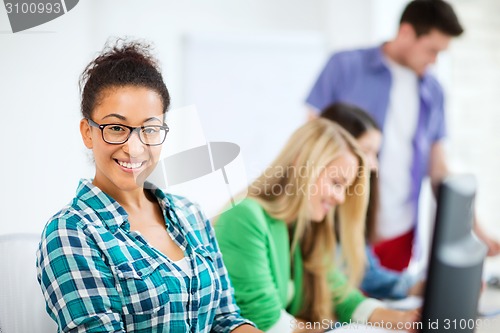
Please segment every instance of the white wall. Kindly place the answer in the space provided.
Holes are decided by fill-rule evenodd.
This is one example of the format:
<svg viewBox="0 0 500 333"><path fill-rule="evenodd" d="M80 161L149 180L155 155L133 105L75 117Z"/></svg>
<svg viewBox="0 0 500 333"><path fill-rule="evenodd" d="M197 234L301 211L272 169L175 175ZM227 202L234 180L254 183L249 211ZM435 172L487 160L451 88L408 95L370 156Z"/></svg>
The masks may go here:
<svg viewBox="0 0 500 333"><path fill-rule="evenodd" d="M92 38L94 49L99 49L109 36L122 36L127 35L141 37L154 41L157 47L158 54L161 58L166 82L173 97L172 102L173 109L193 102L183 100L183 80L182 73L184 60L182 51L183 39L186 34L203 32L214 33L240 33L244 34L255 33L283 32L322 31L325 13L323 9L327 0L308 1L304 0L241 0L237 1L223 0L214 0L210 1L196 0L179 1L173 0L146 0L142 1L130 0L96 0L91 1L93 8Z"/></svg>
<svg viewBox="0 0 500 333"><path fill-rule="evenodd" d="M79 177L90 175L90 165L79 136L78 127L79 116L78 77L90 56L89 47L90 37L86 28L89 24L91 12L89 6L79 5L67 14L42 26L23 33L11 34L4 6L0 6L0 109L2 116L2 128L0 135L2 162L0 167L2 178L0 208L0 233L23 232L39 232L47 219L65 204L73 196Z"/></svg>
<svg viewBox="0 0 500 333"><path fill-rule="evenodd" d="M489 234L500 238L500 210L498 210L500 182L500 109L498 101L500 82L500 23L500 2L493 0L454 0L454 4L466 28L464 35L453 44L451 50L451 72L450 79L452 88L449 92L448 114L449 118L449 155L452 168L459 171L472 173L477 176L479 185L477 200L478 217L485 227ZM500 258L497 258L496 269L500 275Z"/></svg>

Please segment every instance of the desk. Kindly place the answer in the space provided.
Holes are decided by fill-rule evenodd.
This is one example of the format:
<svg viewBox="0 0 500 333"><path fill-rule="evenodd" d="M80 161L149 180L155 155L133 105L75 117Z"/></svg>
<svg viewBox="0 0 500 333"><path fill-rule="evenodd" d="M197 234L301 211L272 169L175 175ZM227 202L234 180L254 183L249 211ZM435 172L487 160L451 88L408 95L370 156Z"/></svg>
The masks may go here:
<svg viewBox="0 0 500 333"><path fill-rule="evenodd" d="M500 311L500 289L496 289L488 287L482 293L479 303L479 311L485 313L493 310ZM500 333L500 313L494 317L484 318L478 318L475 333ZM422 299L419 297L410 297L403 300L395 301L387 301L385 302L388 307L398 309L405 310L417 308L422 306ZM464 325L465 323L457 323L458 328L460 324ZM450 332L455 330L450 330Z"/></svg>
<svg viewBox="0 0 500 333"><path fill-rule="evenodd" d="M485 310L490 309L500 309L500 289L486 288L481 297L480 302L480 308ZM495 317L489 318L485 318L478 320L480 321L478 327L475 332L478 333L496 333L500 332L500 315L496 315Z"/></svg>
<svg viewBox="0 0 500 333"><path fill-rule="evenodd" d="M481 296L479 303L479 307L483 312L489 310L500 310L500 289L496 289L489 287L484 290ZM500 315L496 315L495 317L481 319L481 327L478 327L475 332L478 333L496 333L500 332ZM484 277L487 278L492 275L500 276L500 256L485 259Z"/></svg>

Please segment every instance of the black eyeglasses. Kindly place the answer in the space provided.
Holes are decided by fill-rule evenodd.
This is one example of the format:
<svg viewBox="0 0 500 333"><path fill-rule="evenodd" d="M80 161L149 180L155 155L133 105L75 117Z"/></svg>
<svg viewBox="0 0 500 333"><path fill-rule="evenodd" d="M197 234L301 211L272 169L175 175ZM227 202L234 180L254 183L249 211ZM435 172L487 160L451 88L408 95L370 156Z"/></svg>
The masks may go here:
<svg viewBox="0 0 500 333"><path fill-rule="evenodd" d="M137 131L140 141L147 146L153 146L160 145L164 142L169 129L165 123L162 125L152 125L133 127L121 124L99 124L88 118L86 118L90 126L96 127L100 129L102 133L102 137L105 142L109 144L122 144L128 141L133 131Z"/></svg>

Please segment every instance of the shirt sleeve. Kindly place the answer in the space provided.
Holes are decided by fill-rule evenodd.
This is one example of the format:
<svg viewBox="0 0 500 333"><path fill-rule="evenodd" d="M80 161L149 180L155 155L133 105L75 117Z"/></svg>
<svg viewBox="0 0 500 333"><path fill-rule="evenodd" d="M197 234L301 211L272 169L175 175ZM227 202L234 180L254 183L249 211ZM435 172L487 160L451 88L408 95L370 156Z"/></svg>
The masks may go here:
<svg viewBox="0 0 500 333"><path fill-rule="evenodd" d="M256 323L259 329L266 331L279 321L281 311L284 307L281 303L278 290L272 275L268 254L270 250L266 233L267 229L264 216L260 216L256 210L243 202L230 210L223 213L215 223L216 235L232 282L235 288L235 298L244 316Z"/></svg>
<svg viewBox="0 0 500 333"><path fill-rule="evenodd" d="M215 235L215 231L209 221L199 209L199 215L205 224L205 230L209 238L210 245L212 249L212 253L221 283L221 296L219 305L213 322L211 331L216 332L230 332L244 324L248 324L255 326L252 322L243 318L240 314L240 310L235 301L233 296L234 292L228 274L227 270L223 262L222 257Z"/></svg>
<svg viewBox="0 0 500 333"><path fill-rule="evenodd" d="M280 316L278 320L272 327L267 330L266 329L266 333L293 333L294 329L295 324L296 326L296 321L295 317L294 317L283 309L284 310L281 310Z"/></svg>
<svg viewBox="0 0 500 333"><path fill-rule="evenodd" d="M433 143L440 141L446 137L447 133L445 113L445 105L443 89L442 88L438 81L434 79L430 80L429 79L428 88L431 92L432 100L433 105L430 126L432 128L432 132L430 133L430 137Z"/></svg>
<svg viewBox="0 0 500 333"><path fill-rule="evenodd" d="M439 116L438 123L437 131L435 134L433 138L433 143L438 142L442 140L446 137L447 134L446 123L443 109L441 109L440 118Z"/></svg>
<svg viewBox="0 0 500 333"><path fill-rule="evenodd" d="M80 219L74 216L70 218L56 218L49 223L44 231L37 255L37 276L46 302L48 314L56 321L60 332L125 332L120 314L121 306L120 298L114 286L114 279L110 269L103 260L96 245L81 227Z"/></svg>
<svg viewBox="0 0 500 333"><path fill-rule="evenodd" d="M339 85L341 81L341 68L338 55L333 55L328 61L314 84L306 100L306 104L307 104L319 113L329 105L337 101L338 97L337 90L339 89Z"/></svg>
<svg viewBox="0 0 500 333"><path fill-rule="evenodd" d="M385 305L380 301L375 299L369 298L359 304L356 308L352 315L351 322L362 323L368 323L368 320L372 314L375 310L375 309L385 307Z"/></svg>
<svg viewBox="0 0 500 333"><path fill-rule="evenodd" d="M369 296L381 299L387 298L392 299L401 299L407 297L409 290L417 281L417 277L406 272L402 273L391 270L381 266L379 260L374 255L369 247L367 247L367 251L368 267L366 271L361 285L361 289L366 292Z"/></svg>
<svg viewBox="0 0 500 333"><path fill-rule="evenodd" d="M337 269L333 269L329 275L329 283L334 295L333 302L335 312L337 316L337 320L342 323L346 323L354 320L353 315L356 310L367 298L357 289L350 286L344 274Z"/></svg>

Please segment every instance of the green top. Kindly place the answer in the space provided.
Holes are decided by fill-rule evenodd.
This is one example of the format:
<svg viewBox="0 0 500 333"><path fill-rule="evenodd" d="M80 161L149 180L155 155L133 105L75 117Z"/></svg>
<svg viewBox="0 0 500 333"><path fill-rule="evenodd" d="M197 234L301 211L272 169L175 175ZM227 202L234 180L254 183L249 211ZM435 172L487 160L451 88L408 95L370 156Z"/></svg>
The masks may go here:
<svg viewBox="0 0 500 333"><path fill-rule="evenodd" d="M281 220L274 219L267 214L259 203L251 199L245 199L235 207L223 213L215 224L216 235L224 261L234 288L236 301L241 310L242 316L251 320L262 330L268 330L278 321L282 308L295 317L302 307L303 273L303 265L300 251L294 251L294 294L291 303L287 305L288 295L288 284L291 278L290 242L286 223ZM356 308L366 298L356 289L349 289L345 297L334 297L333 301L337 318L340 322L348 322ZM331 273L329 281L332 291L337 290L346 286L347 281L344 275L335 269Z"/></svg>

